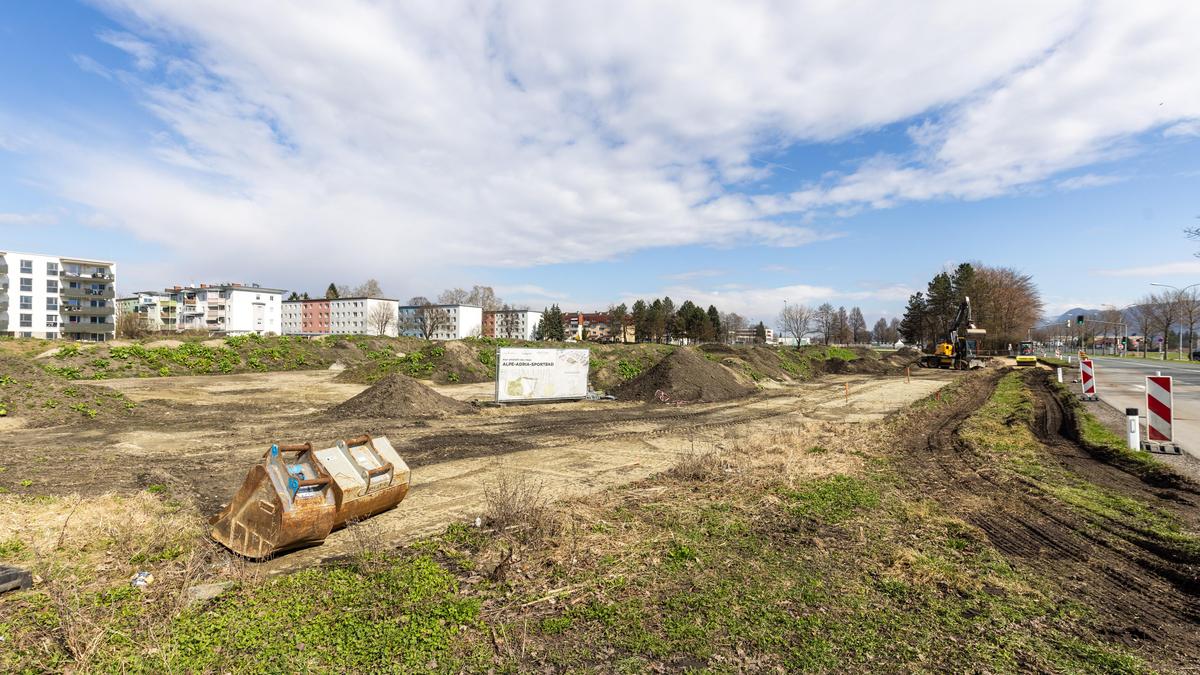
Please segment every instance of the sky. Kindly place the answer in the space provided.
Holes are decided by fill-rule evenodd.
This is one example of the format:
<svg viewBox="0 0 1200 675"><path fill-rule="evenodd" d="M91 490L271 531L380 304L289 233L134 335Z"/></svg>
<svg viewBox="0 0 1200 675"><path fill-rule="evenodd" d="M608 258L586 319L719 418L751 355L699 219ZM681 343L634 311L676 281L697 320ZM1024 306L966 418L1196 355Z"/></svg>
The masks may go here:
<svg viewBox="0 0 1200 675"><path fill-rule="evenodd" d="M376 277L389 297L433 296L446 287L490 284L507 301L594 311L622 301L668 295L771 322L785 302L860 306L869 320L901 314L907 298L934 274L965 260L1012 267L1034 276L1050 315L1075 306L1128 305L1161 283L1182 286L1200 281L1200 243L1185 239L1183 228L1200 225L1200 3L1056 2L963 3L622 1L585 3L344 0L337 2L118 0L87 2L12 0L0 8L0 249L116 260L121 293L188 283L237 281L308 292Z"/></svg>

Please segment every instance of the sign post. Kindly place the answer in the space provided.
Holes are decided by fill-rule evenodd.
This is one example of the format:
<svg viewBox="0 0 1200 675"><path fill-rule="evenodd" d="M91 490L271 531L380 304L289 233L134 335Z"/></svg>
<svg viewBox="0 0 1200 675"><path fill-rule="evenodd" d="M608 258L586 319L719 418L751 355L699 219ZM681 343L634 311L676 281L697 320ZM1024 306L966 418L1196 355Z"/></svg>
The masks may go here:
<svg viewBox="0 0 1200 675"><path fill-rule="evenodd" d="M1171 376L1146 376L1147 440L1144 446L1145 451L1167 454L1181 454L1181 449L1173 440L1173 382Z"/></svg>
<svg viewBox="0 0 1200 675"><path fill-rule="evenodd" d="M1131 450L1141 450L1140 430L1139 426L1140 418L1138 408L1126 408L1127 426L1127 447Z"/></svg>
<svg viewBox="0 0 1200 675"><path fill-rule="evenodd" d="M1094 367L1092 359L1080 359L1080 374L1082 393L1082 400L1095 401L1099 400L1096 391L1096 384Z"/></svg>

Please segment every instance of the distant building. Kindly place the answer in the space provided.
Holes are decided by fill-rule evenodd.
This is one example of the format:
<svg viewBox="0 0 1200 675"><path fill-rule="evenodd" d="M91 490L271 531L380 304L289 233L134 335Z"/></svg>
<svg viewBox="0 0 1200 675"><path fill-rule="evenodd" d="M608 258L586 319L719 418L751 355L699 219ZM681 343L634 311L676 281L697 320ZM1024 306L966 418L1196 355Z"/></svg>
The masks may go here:
<svg viewBox="0 0 1200 675"><path fill-rule="evenodd" d="M439 340L453 340L481 336L483 328L483 309L478 306L455 304L431 305L410 306L398 306L399 330L401 335Z"/></svg>
<svg viewBox="0 0 1200 675"><path fill-rule="evenodd" d="M150 331L175 331L178 317L177 303L167 292L149 291L136 292L133 296L116 299L117 316L129 314L134 314L138 316L143 327Z"/></svg>
<svg viewBox="0 0 1200 675"><path fill-rule="evenodd" d="M282 333L282 298L283 290L266 288L253 284L224 283L169 287L165 292L177 303L178 315L176 331L197 330L233 335L256 333L266 335L277 335Z"/></svg>
<svg viewBox="0 0 1200 675"><path fill-rule="evenodd" d="M574 312L572 313L563 313L564 328L568 339L584 340L600 342L621 341L621 328L613 324L610 315L604 312ZM635 342L635 329L630 323L624 326L625 342Z"/></svg>
<svg viewBox="0 0 1200 675"><path fill-rule="evenodd" d="M544 313L538 311L513 309L513 310L484 311L482 321L482 336L524 340L533 340Z"/></svg>
<svg viewBox="0 0 1200 675"><path fill-rule="evenodd" d="M88 259L0 251L0 335L49 339L61 338L91 341L103 341L115 338L115 262Z"/></svg>
<svg viewBox="0 0 1200 675"><path fill-rule="evenodd" d="M398 333L398 300L383 298L352 297L348 298L326 299L290 300L282 302L282 317L283 333L289 335L382 335L395 337Z"/></svg>
<svg viewBox="0 0 1200 675"><path fill-rule="evenodd" d="M740 329L728 333L730 344L755 344L757 341L757 325ZM776 344L775 334L771 328L765 328L766 344Z"/></svg>

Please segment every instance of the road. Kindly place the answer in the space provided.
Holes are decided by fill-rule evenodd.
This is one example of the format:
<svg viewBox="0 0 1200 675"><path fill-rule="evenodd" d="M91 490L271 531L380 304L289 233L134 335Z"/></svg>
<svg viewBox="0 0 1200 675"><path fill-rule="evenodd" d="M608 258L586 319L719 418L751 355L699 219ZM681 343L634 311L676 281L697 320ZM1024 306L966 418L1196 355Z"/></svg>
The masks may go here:
<svg viewBox="0 0 1200 675"><path fill-rule="evenodd" d="M1194 457L1200 458L1200 364L1135 358L1124 359L1112 357L1094 356L1097 386L1097 393L1101 399L1124 414L1125 408L1137 408L1141 417L1141 427L1145 436L1146 421L1145 390L1145 376L1159 374L1172 376L1174 392L1174 439L1183 449ZM1071 373L1064 369L1064 381L1078 378L1077 365Z"/></svg>

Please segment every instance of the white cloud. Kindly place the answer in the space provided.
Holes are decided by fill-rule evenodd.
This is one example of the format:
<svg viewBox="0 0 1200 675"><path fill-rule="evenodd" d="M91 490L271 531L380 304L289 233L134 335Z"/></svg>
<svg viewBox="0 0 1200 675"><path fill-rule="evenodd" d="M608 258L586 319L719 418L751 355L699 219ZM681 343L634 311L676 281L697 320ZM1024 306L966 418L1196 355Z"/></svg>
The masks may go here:
<svg viewBox="0 0 1200 675"><path fill-rule="evenodd" d="M686 281L695 279L715 277L726 274L725 270L717 269L701 269L671 274L662 275L662 279L669 281Z"/></svg>
<svg viewBox="0 0 1200 675"><path fill-rule="evenodd" d="M1156 264L1123 268L1100 270L1093 271L1100 276L1119 277L1142 277L1146 278L1161 277L1188 276L1200 275L1200 260L1165 262Z"/></svg>
<svg viewBox="0 0 1200 675"><path fill-rule="evenodd" d="M1180 122L1168 127L1163 132L1164 137L1170 138L1173 137L1187 137L1200 136L1200 119L1193 119Z"/></svg>
<svg viewBox="0 0 1200 675"><path fill-rule="evenodd" d="M607 259L645 248L752 242L794 247L836 237L816 214L843 215L911 200L990 197L1130 150L1129 137L1200 115L1193 30L1200 4L1011 2L985 9L971 2L914 7L900 4L627 2L538 4L338 2L302 5L276 0L181 3L170 0L104 0L127 30L100 34L100 39L130 54L141 74L121 75L168 131L153 136L150 149L105 146L90 134L45 157L45 177L61 195L88 207L107 222L178 252L188 266L207 274L263 277L294 273L298 261L331 269L366 268L391 287L459 266L516 266ZM737 190L780 169L753 157L798 143L833 142L913 119L913 153L870 157L847 175L829 176L792 193L745 196Z"/></svg>
<svg viewBox="0 0 1200 675"><path fill-rule="evenodd" d="M1072 177L1058 181L1055 185L1062 190L1070 190L1085 189L1104 186L1120 182L1126 179L1124 177L1111 175L1101 175L1090 173Z"/></svg>
<svg viewBox="0 0 1200 675"><path fill-rule="evenodd" d="M156 65L157 55L156 49L149 43L140 39L129 33L114 31L102 31L96 35L102 41L126 53L134 59L135 67L140 70L147 70L152 68Z"/></svg>
<svg viewBox="0 0 1200 675"><path fill-rule="evenodd" d="M864 312L873 316L883 312L883 308L892 306L907 299L915 291L901 284L886 285L872 290L847 291L831 287L805 284L795 284L779 287L749 288L743 286L714 288L703 288L681 285L670 286L651 293L638 295L630 294L624 299L628 303L640 298L670 296L677 304L685 300L690 300L704 307L714 305L724 312L735 312L756 320L773 321L786 303L800 303L815 306L828 302L835 305L862 305Z"/></svg>
<svg viewBox="0 0 1200 675"><path fill-rule="evenodd" d="M58 217L56 214L43 212L25 213L8 213L0 212L0 225L50 225L58 223Z"/></svg>

